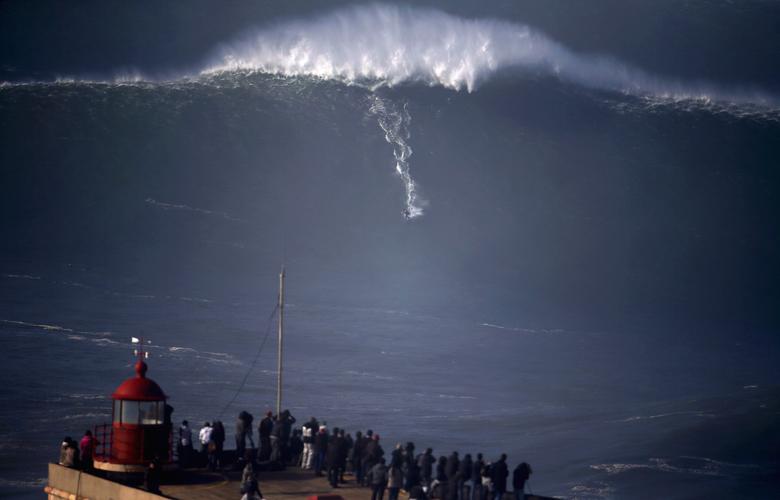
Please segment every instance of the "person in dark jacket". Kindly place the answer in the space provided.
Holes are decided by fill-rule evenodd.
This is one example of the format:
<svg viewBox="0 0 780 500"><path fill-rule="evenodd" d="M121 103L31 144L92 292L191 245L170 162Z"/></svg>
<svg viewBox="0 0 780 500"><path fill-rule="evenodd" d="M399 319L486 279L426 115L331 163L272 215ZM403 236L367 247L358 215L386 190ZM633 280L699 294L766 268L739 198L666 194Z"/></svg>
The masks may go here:
<svg viewBox="0 0 780 500"><path fill-rule="evenodd" d="M226 435L224 425L219 419L213 425L212 435L212 439L214 442L216 447L215 456L214 458L216 467L218 468L222 467L223 457L224 443L226 439Z"/></svg>
<svg viewBox="0 0 780 500"><path fill-rule="evenodd" d="M341 454L343 442L339 434L339 429L334 426L330 439L328 440L326 452L326 459L328 478L329 482L333 488L338 488L340 454Z"/></svg>
<svg viewBox="0 0 780 500"><path fill-rule="evenodd" d="M295 417L291 414L289 410L285 409L282 413L279 419L282 427L280 437L280 457L283 462L287 463L290 459L289 442L293 425L296 421Z"/></svg>
<svg viewBox="0 0 780 500"><path fill-rule="evenodd" d="M433 479L433 464L435 463L435 459L432 454L432 448L427 448L425 452L419 455L417 459L417 463L420 470L421 482L424 487L429 488Z"/></svg>
<svg viewBox="0 0 780 500"><path fill-rule="evenodd" d="M454 451L447 460L446 474L447 478L447 496L442 498L449 500L457 500L458 496L458 474L460 463L458 452Z"/></svg>
<svg viewBox="0 0 780 500"><path fill-rule="evenodd" d="M281 444L282 434L281 416L277 415L273 421L273 425L270 436L271 451L269 461L274 462L281 462L282 458L282 442Z"/></svg>
<svg viewBox="0 0 780 500"><path fill-rule="evenodd" d="M259 423L258 429L260 448L258 455L258 460L262 462L269 460L271 453L271 442L270 438L273 427L274 426L273 415L271 411L267 411L265 416Z"/></svg>
<svg viewBox="0 0 780 500"><path fill-rule="evenodd" d="M435 480L432 484L431 489L431 497L435 497L436 490L438 487L438 498L443 499L447 499L447 458L443 455L439 457L436 467L436 475Z"/></svg>
<svg viewBox="0 0 780 500"><path fill-rule="evenodd" d="M289 463L295 465L300 465L303 448L302 434L300 430L294 429L291 436L290 441L289 447L290 453L290 458Z"/></svg>
<svg viewBox="0 0 780 500"><path fill-rule="evenodd" d="M356 481L359 485L363 483L363 477L364 473L362 465L362 456L364 444L364 438L361 432L359 430L355 436L354 443L350 451L351 461Z"/></svg>
<svg viewBox="0 0 780 500"><path fill-rule="evenodd" d="M471 480L473 464L472 463L472 459L470 454L466 454L460 463L457 476L457 484L458 500L466 500L470 499L472 486Z"/></svg>
<svg viewBox="0 0 780 500"><path fill-rule="evenodd" d="M159 457L156 456L148 465L145 471L144 478L144 482L146 490L152 493L160 493L159 489L161 472L161 466Z"/></svg>
<svg viewBox="0 0 780 500"><path fill-rule="evenodd" d="M236 431L235 435L236 443L237 456L242 457L245 455L246 439L250 440L251 447L254 448L254 443L252 435L252 426L253 416L246 411L241 411L236 422Z"/></svg>
<svg viewBox="0 0 780 500"><path fill-rule="evenodd" d="M391 459L390 463L391 467L394 465L401 466L403 459L403 449L401 443L396 443L395 447L391 453Z"/></svg>
<svg viewBox="0 0 780 500"><path fill-rule="evenodd" d="M367 470L371 470L384 456L384 451L379 443L380 436L377 434L373 434L371 440L366 445L363 451L363 461Z"/></svg>
<svg viewBox="0 0 780 500"><path fill-rule="evenodd" d="M339 436L341 443L339 448L338 465L338 482L341 484L345 483L344 474L346 471L348 455L352 445L351 438L348 434L346 434L344 429L339 429Z"/></svg>
<svg viewBox="0 0 780 500"><path fill-rule="evenodd" d="M513 489L515 497L515 500L524 500L525 496L524 491L526 483L532 473L530 465L522 461L513 471Z"/></svg>
<svg viewBox="0 0 780 500"><path fill-rule="evenodd" d="M472 467L471 481L472 483L472 492L470 500L481 500L483 495L482 474L484 467L483 454L478 453Z"/></svg>
<svg viewBox="0 0 780 500"><path fill-rule="evenodd" d="M389 495L387 500L398 500L403 481L402 464L396 463L391 465L388 471L388 481L387 486Z"/></svg>
<svg viewBox="0 0 780 500"><path fill-rule="evenodd" d="M383 500L384 492L388 482L388 470L385 464L385 458L380 458L378 462L371 467L369 474L371 481L372 493L371 500Z"/></svg>
<svg viewBox="0 0 780 500"><path fill-rule="evenodd" d="M506 454L502 454L499 460L491 465L491 477L493 484L493 489L494 493L493 500L501 500L507 488L508 467L506 463L507 458Z"/></svg>
<svg viewBox="0 0 780 500"><path fill-rule="evenodd" d="M404 478L404 488L408 493L415 485L420 484L420 470L415 459L413 458L405 463Z"/></svg>
<svg viewBox="0 0 780 500"><path fill-rule="evenodd" d="M404 448L403 457L403 465L402 469L404 480L403 490L410 491L413 483L419 480L419 472L416 465L415 446L413 442L407 442Z"/></svg>
<svg viewBox="0 0 780 500"><path fill-rule="evenodd" d="M328 435L325 427L321 425L315 438L314 446L315 452L315 461L314 468L316 476L322 476L322 470L325 465L325 459L328 443Z"/></svg>

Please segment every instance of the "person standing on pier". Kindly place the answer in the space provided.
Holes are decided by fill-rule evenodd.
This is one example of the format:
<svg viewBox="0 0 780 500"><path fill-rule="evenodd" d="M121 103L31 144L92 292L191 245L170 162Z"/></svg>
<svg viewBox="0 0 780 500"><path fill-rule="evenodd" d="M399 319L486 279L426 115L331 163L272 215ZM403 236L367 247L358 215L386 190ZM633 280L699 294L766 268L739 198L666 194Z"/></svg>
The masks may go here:
<svg viewBox="0 0 780 500"><path fill-rule="evenodd" d="M289 460L290 456L289 445L293 424L295 424L296 420L289 410L285 409L280 416L279 420L281 427L281 431L279 435L280 439L280 460L286 464Z"/></svg>
<svg viewBox="0 0 780 500"><path fill-rule="evenodd" d="M522 462L513 470L513 489L515 497L515 500L524 500L525 496L524 491L526 483L532 473L532 469L528 463Z"/></svg>
<svg viewBox="0 0 780 500"><path fill-rule="evenodd" d="M457 451L454 451L447 460L446 470L447 484L447 495L441 497L447 500L458 500L458 472L460 464L459 456Z"/></svg>
<svg viewBox="0 0 780 500"><path fill-rule="evenodd" d="M502 454L499 460L491 466L491 477L493 484L493 489L494 493L493 500L501 500L507 488L508 467L506 463L507 458L506 454Z"/></svg>
<svg viewBox="0 0 780 500"><path fill-rule="evenodd" d="M457 488L458 500L469 500L471 496L472 485L471 481L473 465L471 456L470 454L466 454L460 463L457 478Z"/></svg>
<svg viewBox="0 0 780 500"><path fill-rule="evenodd" d="M424 453L417 457L417 463L420 470L422 485L427 488L430 488L433 477L433 464L435 463L435 459L432 454L432 448L427 448Z"/></svg>
<svg viewBox="0 0 780 500"><path fill-rule="evenodd" d="M371 479L372 495L371 500L383 500L384 492L388 483L388 472L384 458L380 458L378 462L370 468L369 475Z"/></svg>
<svg viewBox="0 0 780 500"><path fill-rule="evenodd" d="M364 471L363 471L362 454L365 443L365 439L360 431L358 431L355 436L354 443L350 451L352 465L357 484L362 486Z"/></svg>
<svg viewBox="0 0 780 500"><path fill-rule="evenodd" d="M389 495L388 500L398 500L399 494L403 480L403 476L400 462L394 461L392 462L388 472L388 482L387 486Z"/></svg>
<svg viewBox="0 0 780 500"><path fill-rule="evenodd" d="M312 469L314 458L314 437L318 430L318 424L316 419L313 415L310 420L302 426L303 454L301 461L301 468L307 470Z"/></svg>
<svg viewBox="0 0 780 500"><path fill-rule="evenodd" d="M482 500L483 496L482 476L485 465L483 459L483 455L479 452L472 466L472 471L471 478L472 488L470 500Z"/></svg>
<svg viewBox="0 0 780 500"><path fill-rule="evenodd" d="M86 430L85 433L80 442L80 453L82 465L82 468L87 471L91 470L93 467L93 456L97 441L93 436L91 430Z"/></svg>
<svg viewBox="0 0 780 500"><path fill-rule="evenodd" d="M208 449L209 444L211 441L211 436L213 429L209 422L205 422L202 428L199 430L199 435L201 462L202 463L204 459L207 459Z"/></svg>
<svg viewBox="0 0 780 500"><path fill-rule="evenodd" d="M314 468L316 476L322 476L322 469L325 464L325 455L327 450L328 440L327 428L324 424L319 427L317 435L315 437L315 443L314 447L315 453L315 463Z"/></svg>
<svg viewBox="0 0 780 500"><path fill-rule="evenodd" d="M193 448L192 437L192 433L187 420L184 419L179 429L179 447L178 451L179 461L180 468L187 468L190 464Z"/></svg>
<svg viewBox="0 0 780 500"><path fill-rule="evenodd" d="M259 462L267 461L271 455L272 451L271 438L271 434L274 426L273 415L271 411L267 411L266 415L260 422L258 429L260 447L258 459Z"/></svg>
<svg viewBox="0 0 780 500"><path fill-rule="evenodd" d="M246 440L248 435L253 448L254 444L252 438L252 428L251 426L253 418L247 411L241 411L236 422L236 431L235 435L236 443L237 457L243 457L245 454Z"/></svg>
<svg viewBox="0 0 780 500"><path fill-rule="evenodd" d="M334 427L332 436L330 438L327 443L326 458L328 478L331 487L336 488L338 487L340 456L343 442L338 428Z"/></svg>

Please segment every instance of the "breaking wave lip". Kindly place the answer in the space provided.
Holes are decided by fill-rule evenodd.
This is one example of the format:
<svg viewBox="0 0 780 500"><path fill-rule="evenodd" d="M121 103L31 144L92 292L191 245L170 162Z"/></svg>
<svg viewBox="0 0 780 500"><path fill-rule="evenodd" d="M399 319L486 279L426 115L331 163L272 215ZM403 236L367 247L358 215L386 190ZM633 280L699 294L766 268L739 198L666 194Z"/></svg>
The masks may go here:
<svg viewBox="0 0 780 500"><path fill-rule="evenodd" d="M752 117L780 121L780 97L755 86L726 86L704 81L689 81L656 75L606 55L578 53L528 25L497 19L468 19L429 8L380 4L347 6L319 17L284 21L258 28L217 47L203 64L189 70L170 71L156 76L133 70L114 71L108 78L60 76L53 81L0 82L0 90L17 86L90 84L155 88L159 85L173 86L195 84L219 86L221 74L257 73L287 77L309 77L361 86L372 90L404 84L421 84L471 92L499 73L551 77L587 88L640 98L637 103L626 103L627 109L669 107L685 111L701 109L715 113L727 113L739 118Z"/></svg>
<svg viewBox="0 0 780 500"><path fill-rule="evenodd" d="M199 72L201 76L240 71L292 76L308 76L354 84L364 84L370 88L408 83L420 83L471 92L500 71L507 70L535 75L549 75L587 87L632 95L708 103L715 101L774 107L780 106L780 101L776 96L754 89L726 89L704 82L692 83L656 76L607 56L579 54L544 34L526 25L496 19L467 19L432 9L374 4L344 8L314 19L294 20L259 29L219 48L210 62Z"/></svg>

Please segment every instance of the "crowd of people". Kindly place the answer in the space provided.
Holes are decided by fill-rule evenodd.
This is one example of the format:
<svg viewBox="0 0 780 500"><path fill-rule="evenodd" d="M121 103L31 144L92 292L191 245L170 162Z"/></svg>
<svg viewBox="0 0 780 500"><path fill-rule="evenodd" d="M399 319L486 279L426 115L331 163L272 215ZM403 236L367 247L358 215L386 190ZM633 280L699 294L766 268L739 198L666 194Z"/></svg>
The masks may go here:
<svg viewBox="0 0 780 500"><path fill-rule="evenodd" d="M485 459L481 453L460 455L457 451L436 457L430 447L417 454L414 443L396 444L388 455L380 443L380 436L371 430L353 435L337 427L330 429L327 424L312 417L298 428L293 427L297 420L287 409L276 416L269 410L257 425L258 442L256 447L253 429L254 416L243 410L238 416L235 429L236 451L234 467L242 471L241 490L243 500L262 500L256 470L278 470L293 465L311 471L318 476L326 476L332 488L338 488L345 483L345 473L352 473L356 484L370 489L372 500L383 500L386 492L390 500L397 500L402 489L408 493L410 500L502 500L511 486L515 500L522 500L532 471L526 462L519 463L510 474L506 454L492 462ZM225 428L221 421L205 422L198 431L196 439L188 421L184 420L178 430L177 451L180 467L204 466L213 471L224 467L223 451L226 437ZM60 465L90 470L97 442L88 429L78 443L69 437L64 438L60 450ZM158 490L160 465L158 460L149 466L148 488L153 491Z"/></svg>
<svg viewBox="0 0 780 500"><path fill-rule="evenodd" d="M410 500L425 500L432 498L447 500L502 500L510 487L516 500L523 499L527 482L532 472L531 467L525 462L518 464L510 474L506 455L502 455L493 462L486 460L481 453L461 455L455 451L448 455L434 456L431 447L417 454L414 443L397 444L388 455L380 443L380 436L372 431L358 432L353 436L337 426L330 429L327 424L312 417L298 428L294 428L297 419L287 409L277 416L268 411L257 425L259 447L255 445L252 415L243 410L239 415L236 424L236 447L237 467L242 469L241 492L246 500L262 498L256 473L259 468L275 470L294 465L326 478L334 489L345 483L345 473L352 473L357 484L371 489L371 500L383 500L386 492L390 500L397 500L402 489L408 493ZM221 466L221 456L225 437L223 425L218 421L213 424L205 423L198 433L201 455L206 457L205 463L212 470ZM185 464L192 460L192 431L185 420L179 430L179 461Z"/></svg>

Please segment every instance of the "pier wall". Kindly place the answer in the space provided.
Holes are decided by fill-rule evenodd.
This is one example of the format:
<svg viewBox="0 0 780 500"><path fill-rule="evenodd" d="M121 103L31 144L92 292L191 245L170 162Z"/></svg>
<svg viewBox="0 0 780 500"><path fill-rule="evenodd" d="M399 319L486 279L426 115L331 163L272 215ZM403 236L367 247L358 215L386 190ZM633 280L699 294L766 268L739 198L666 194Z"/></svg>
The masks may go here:
<svg viewBox="0 0 780 500"><path fill-rule="evenodd" d="M64 499L73 500L164 500L165 497L98 477L79 470L50 463L48 467L48 483L44 490L48 500L60 500Z"/></svg>

